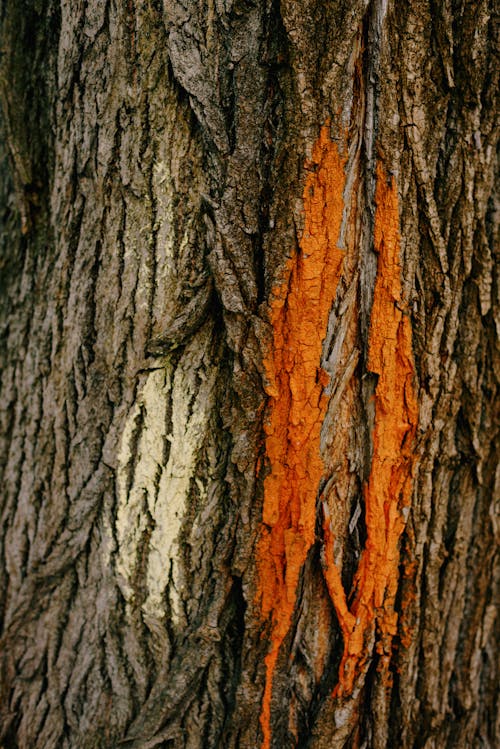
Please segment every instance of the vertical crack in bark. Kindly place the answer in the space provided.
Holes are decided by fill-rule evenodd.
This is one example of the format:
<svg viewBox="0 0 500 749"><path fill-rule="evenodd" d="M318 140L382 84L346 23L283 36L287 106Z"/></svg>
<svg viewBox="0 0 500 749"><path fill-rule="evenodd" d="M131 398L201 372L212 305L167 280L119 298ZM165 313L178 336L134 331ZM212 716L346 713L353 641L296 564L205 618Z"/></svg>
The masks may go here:
<svg viewBox="0 0 500 749"><path fill-rule="evenodd" d="M359 240L360 245L359 262L359 311L360 345L364 375L361 382L362 401L364 410L364 425L362 482L367 481L372 461L373 443L372 437L375 423L374 404L374 393L376 385L376 378L367 368L370 324L377 270L377 259L373 244L374 238L376 179L377 163L377 140L379 125L380 87L380 75L383 46L384 23L387 11L387 0L370 0L365 13L361 27L362 46L359 64L359 80L362 120L359 126L361 133L362 166L361 173L361 199L363 207L363 220Z"/></svg>
<svg viewBox="0 0 500 749"><path fill-rule="evenodd" d="M375 0L370 3L363 20L362 33L362 55L360 81L362 92L364 115L362 130L364 195L365 203L365 222L360 269L360 323L362 339L366 343L369 339L370 314L373 302L374 286L377 269L376 257L373 251L374 207L377 161L376 146L379 112L379 80L382 39L382 28L387 8L387 0Z"/></svg>
<svg viewBox="0 0 500 749"><path fill-rule="evenodd" d="M280 648L289 629L296 601L296 590L302 566L315 539L316 499L324 468L320 453L320 432L326 409L326 398L323 391L328 379L319 365L330 312L341 272L344 253L337 245L342 219L345 158L340 155L336 144L330 140L329 126L325 124L314 147L304 190L304 227L299 252L288 264L288 277L275 292L270 315L274 333L273 348L264 360L268 381L267 392L270 397L269 416L265 426L266 450L271 470L264 483L263 525L257 551L258 577L258 592L263 618L270 618L270 648L266 658L266 679L260 720L263 734L263 747L270 747L270 730L272 682Z"/></svg>

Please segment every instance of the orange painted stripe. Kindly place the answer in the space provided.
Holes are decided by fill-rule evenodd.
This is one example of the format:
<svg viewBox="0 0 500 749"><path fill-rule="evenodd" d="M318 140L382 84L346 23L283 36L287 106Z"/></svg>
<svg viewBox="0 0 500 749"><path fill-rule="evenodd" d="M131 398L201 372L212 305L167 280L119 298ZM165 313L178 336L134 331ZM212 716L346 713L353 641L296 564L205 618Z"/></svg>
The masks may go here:
<svg viewBox="0 0 500 749"><path fill-rule="evenodd" d="M414 386L414 371L410 319L403 311L400 257L399 218L397 190L393 180L386 177L383 166L377 167L376 208L374 241L379 260L371 318L368 363L368 370L378 375L375 393L375 418L371 472L364 492L367 538L354 583L356 594L352 607L348 612L339 572L333 562L333 538L325 517L325 576L344 637L344 652L339 671L339 679L334 696L351 695L356 680L370 655L366 647L377 623L377 651L380 657L379 668L388 679L393 637L397 630L397 616L395 604L399 575L399 543L404 524L402 509L410 505L412 488L413 447L418 417L417 401Z"/></svg>
<svg viewBox="0 0 500 749"><path fill-rule="evenodd" d="M329 126L325 124L313 149L311 167L304 189L304 229L300 243L300 252L288 262L286 281L274 291L269 317L274 332L272 349L264 361L268 382L269 409L265 432L266 450L270 471L264 482L263 525L257 549L258 597L263 617L270 620L270 648L266 657L266 679L260 719L263 736L263 749L269 749L271 738L270 728L272 683L280 648L289 630L296 600L296 590L301 569L315 540L316 498L324 467L320 452L320 432L327 405L323 390L328 378L320 367L323 341L326 335L329 313L334 301L344 254L337 246L342 219L345 159L340 155L336 144L330 140Z"/></svg>

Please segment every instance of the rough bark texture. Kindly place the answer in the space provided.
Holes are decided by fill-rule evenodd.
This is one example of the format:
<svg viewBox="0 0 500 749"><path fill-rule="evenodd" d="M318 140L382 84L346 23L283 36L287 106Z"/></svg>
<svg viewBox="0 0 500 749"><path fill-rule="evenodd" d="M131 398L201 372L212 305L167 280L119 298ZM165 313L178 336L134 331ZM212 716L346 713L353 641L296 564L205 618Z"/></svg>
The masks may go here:
<svg viewBox="0 0 500 749"><path fill-rule="evenodd" d="M495 545L498 541L500 316L494 189L497 73L496 20L493 1L375 0L126 0L2 0L1 8L0 325L1 386L0 479L0 746L4 749L82 749L350 747L494 748L496 735L495 595L499 595Z"/></svg>

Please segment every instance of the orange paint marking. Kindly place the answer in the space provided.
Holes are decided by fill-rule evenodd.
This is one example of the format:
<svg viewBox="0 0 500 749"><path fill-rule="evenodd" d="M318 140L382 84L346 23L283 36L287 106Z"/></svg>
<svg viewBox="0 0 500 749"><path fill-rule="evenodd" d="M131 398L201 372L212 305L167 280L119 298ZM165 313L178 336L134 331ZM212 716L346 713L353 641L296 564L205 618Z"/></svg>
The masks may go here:
<svg viewBox="0 0 500 749"><path fill-rule="evenodd" d="M323 342L342 267L344 253L337 246L342 220L345 159L340 155L336 144L330 140L328 124L323 127L313 150L311 168L304 189L304 229L298 254L288 262L286 281L275 290L269 317L274 331L273 347L264 361L268 381L269 415L265 426L266 450L271 472L264 481L263 526L257 549L258 581L257 593L263 617L271 619L270 648L265 660L266 678L260 721L263 734L263 749L269 749L271 740L271 700L273 676L280 648L289 630L296 601L296 591L301 569L315 540L316 498L324 467L320 452L320 432L328 402L323 392L329 378L320 367Z"/></svg>
<svg viewBox="0 0 500 749"><path fill-rule="evenodd" d="M370 654L367 647L376 625L376 649L380 657L379 670L383 672L388 683L393 638L397 631L398 619L395 604L399 575L399 540L405 524L401 510L410 505L412 486L413 447L418 417L417 401L414 389L414 372L410 319L402 310L399 223L397 191L392 179L388 183L383 169L379 164L377 172L375 231L374 240L379 259L371 318L368 361L368 370L378 375L375 393L375 418L371 472L364 492L367 538L354 583L356 594L352 607L348 609L340 575L333 562L333 538L326 515L324 524L325 556L325 577L344 637L344 651L339 671L339 680L333 696L347 696L352 693L357 675L361 674Z"/></svg>

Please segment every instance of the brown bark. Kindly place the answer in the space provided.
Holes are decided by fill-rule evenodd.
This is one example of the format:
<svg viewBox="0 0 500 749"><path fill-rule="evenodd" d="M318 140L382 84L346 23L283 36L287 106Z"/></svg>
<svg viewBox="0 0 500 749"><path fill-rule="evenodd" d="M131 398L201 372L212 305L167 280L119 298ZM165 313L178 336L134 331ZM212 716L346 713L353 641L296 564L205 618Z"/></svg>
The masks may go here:
<svg viewBox="0 0 500 749"><path fill-rule="evenodd" d="M4 749L94 749L307 747L440 748L494 747L498 674L495 644L499 415L498 387L500 315L494 190L497 73L496 18L492 2L261 0L130 0L126 3L4 0L1 7L0 416L0 746Z"/></svg>

